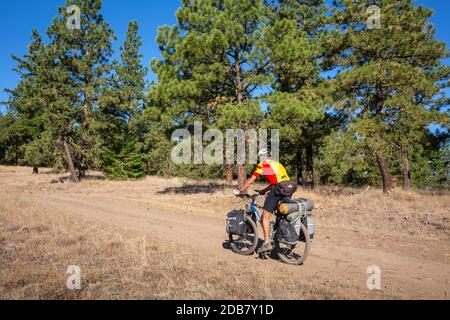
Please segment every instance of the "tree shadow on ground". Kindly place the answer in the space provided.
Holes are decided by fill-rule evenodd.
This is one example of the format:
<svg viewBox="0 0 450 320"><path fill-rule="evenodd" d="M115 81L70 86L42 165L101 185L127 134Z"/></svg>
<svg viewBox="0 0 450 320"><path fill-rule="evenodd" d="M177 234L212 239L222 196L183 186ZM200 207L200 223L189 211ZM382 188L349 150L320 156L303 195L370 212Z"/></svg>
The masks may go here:
<svg viewBox="0 0 450 320"><path fill-rule="evenodd" d="M170 187L156 193L164 195L169 194L203 194L201 193L208 194L213 194L220 191L231 190L236 188L225 184L213 183L207 184L188 184L178 187Z"/></svg>
<svg viewBox="0 0 450 320"><path fill-rule="evenodd" d="M106 180L106 177L101 175L87 175L87 176L79 178L81 182L84 181L102 181ZM65 177L60 177L51 181L52 184L61 183L67 183L71 182L71 177L69 176L63 176Z"/></svg>

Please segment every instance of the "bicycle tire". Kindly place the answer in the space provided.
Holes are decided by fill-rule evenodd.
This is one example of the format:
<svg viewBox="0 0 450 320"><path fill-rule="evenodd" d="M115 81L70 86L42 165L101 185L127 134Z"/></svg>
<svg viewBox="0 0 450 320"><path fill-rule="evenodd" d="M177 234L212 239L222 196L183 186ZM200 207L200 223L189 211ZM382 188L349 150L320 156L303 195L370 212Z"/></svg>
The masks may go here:
<svg viewBox="0 0 450 320"><path fill-rule="evenodd" d="M233 239L233 235L229 233L229 240L231 244L231 248L233 252L240 255L247 256L253 255L256 250L259 241L257 225L256 224L249 216L245 216L245 222L248 228L249 228L253 231L254 237L252 244L249 248L248 250L244 251L237 246L237 241Z"/></svg>

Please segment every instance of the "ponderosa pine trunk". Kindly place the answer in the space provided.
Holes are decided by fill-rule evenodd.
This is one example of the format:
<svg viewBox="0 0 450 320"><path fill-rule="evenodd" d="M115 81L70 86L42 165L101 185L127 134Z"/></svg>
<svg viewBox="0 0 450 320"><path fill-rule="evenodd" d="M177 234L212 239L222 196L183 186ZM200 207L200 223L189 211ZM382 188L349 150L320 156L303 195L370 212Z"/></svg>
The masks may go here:
<svg viewBox="0 0 450 320"><path fill-rule="evenodd" d="M314 168L313 147L311 143L308 143L306 147L306 187L313 189L315 188Z"/></svg>
<svg viewBox="0 0 450 320"><path fill-rule="evenodd" d="M39 174L39 168L36 166L34 166L33 169L33 174Z"/></svg>
<svg viewBox="0 0 450 320"><path fill-rule="evenodd" d="M391 191L392 187L392 179L390 173L388 164L385 158L380 152L376 154L377 161L380 171L383 183L383 192L388 195ZM379 120L382 121L383 109L383 101L384 103L383 96L382 83L378 80L376 84L375 104L377 117L379 117Z"/></svg>
<svg viewBox="0 0 450 320"><path fill-rule="evenodd" d="M380 172L382 177L383 185L383 191L385 194L389 194L391 190L392 185L391 184L391 177L387 163L384 157L380 154L379 154L375 157L377 157L377 162L379 166Z"/></svg>
<svg viewBox="0 0 450 320"><path fill-rule="evenodd" d="M408 157L408 155L405 149L403 149L402 152L402 161L403 181L403 190L405 191L409 191L411 187L411 178L410 165Z"/></svg>
<svg viewBox="0 0 450 320"><path fill-rule="evenodd" d="M241 76L242 76L241 63L239 59L239 53L236 49L235 54L235 64L236 80L235 84L236 88L236 101L239 106L242 103L243 99L243 86ZM238 184L239 188L243 187L247 179L247 174L244 165L240 164L238 166ZM243 129L240 124L238 129Z"/></svg>
<svg viewBox="0 0 450 320"><path fill-rule="evenodd" d="M299 148L298 146L296 156L297 164L296 162L297 170L297 181L300 186L304 187L305 185L304 175L303 173L304 169L303 158L303 150L300 146Z"/></svg>
<svg viewBox="0 0 450 320"><path fill-rule="evenodd" d="M247 179L247 174L244 165L238 165L238 185L240 190L244 185Z"/></svg>
<svg viewBox="0 0 450 320"><path fill-rule="evenodd" d="M227 164L225 168L226 172L226 182L228 185L232 185L233 183L233 166Z"/></svg>
<svg viewBox="0 0 450 320"><path fill-rule="evenodd" d="M79 183L79 179L76 171L74 165L73 160L68 143L66 138L64 138L64 149L68 166L71 173L71 181L75 183Z"/></svg>

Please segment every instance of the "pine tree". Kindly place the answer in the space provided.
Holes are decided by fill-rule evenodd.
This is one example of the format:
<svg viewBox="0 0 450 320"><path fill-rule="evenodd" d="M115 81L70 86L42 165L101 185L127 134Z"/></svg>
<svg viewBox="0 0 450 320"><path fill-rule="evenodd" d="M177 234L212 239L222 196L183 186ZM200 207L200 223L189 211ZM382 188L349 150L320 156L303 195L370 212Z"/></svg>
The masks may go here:
<svg viewBox="0 0 450 320"><path fill-rule="evenodd" d="M348 186L357 187L377 184L379 175L376 162L373 158L366 155L371 151L367 149L365 142L349 135L347 131L337 130L325 138L322 148L320 149L319 160L317 164L318 173L321 184L330 184L340 186Z"/></svg>
<svg viewBox="0 0 450 320"><path fill-rule="evenodd" d="M6 132L10 135L9 139L10 143L7 154L10 162L17 164L33 165L34 172L38 172L38 166L49 164L45 161L33 161L34 157L41 157L37 154L33 155L29 146L35 140L39 140L44 130L44 122L43 117L45 102L41 94L41 88L40 77L45 59L45 48L41 37L37 30L33 30L31 38L32 42L28 48L28 53L21 58L16 56L12 56L18 65L13 70L18 73L20 80L15 89L5 91L10 94L7 104L9 109L14 115L14 120L10 125ZM47 159L50 158L50 154L46 154Z"/></svg>
<svg viewBox="0 0 450 320"><path fill-rule="evenodd" d="M119 153L109 150L105 152L104 157L104 171L109 178L114 179L126 179L130 178L135 179L141 178L145 175L144 166L144 161L140 150L136 149L136 141L130 141L121 149Z"/></svg>
<svg viewBox="0 0 450 320"><path fill-rule="evenodd" d="M268 47L275 80L273 87L274 91L269 98L272 127L280 127L283 150L287 161L294 164L289 167L297 172L298 183L314 188L314 156L318 149L319 143L329 132L333 123L333 118L325 113L327 105L330 101L326 82L321 77L322 68L320 64L320 58L326 49L321 42L326 33L327 20L326 13L327 7L322 0L307 0L299 1L285 0L272 3L273 13L270 26L265 31L265 40ZM306 170L306 179L302 173Z"/></svg>
<svg viewBox="0 0 450 320"><path fill-rule="evenodd" d="M67 2L67 6L59 9L61 15L54 20L47 32L50 39L48 50L49 63L45 78L44 92L48 101L46 110L47 126L60 151L64 151L68 166L72 173L72 180L77 181L79 177L83 177L88 169L93 169L99 167L103 141L99 131L105 127L99 106L102 100L105 88L108 84L109 74L112 68L110 58L112 54L111 41L115 38L113 32L100 13L102 2L98 0L76 0ZM67 22L70 16L66 8L74 4L80 8L81 18L80 29L67 28Z"/></svg>
<svg viewBox="0 0 450 320"><path fill-rule="evenodd" d="M138 26L137 22L131 22L128 27L127 35L124 45L120 47L121 55L121 62L115 62L114 65L115 74L113 80L113 85L107 89L103 101L102 111L109 125L103 134L105 146L108 150L104 153L102 166L109 176L116 178L136 178L144 174L144 167L140 165L135 166L126 162L143 162L142 149L143 135L144 135L142 123L142 111L144 106L146 85L145 78L147 71L142 65L142 55L140 51L142 44L140 36L138 34ZM128 153L134 155L129 158ZM129 173L126 169L130 169ZM138 168L141 172L137 172Z"/></svg>
<svg viewBox="0 0 450 320"><path fill-rule="evenodd" d="M17 136L14 126L15 128L16 119L13 114L10 112L5 115L0 114L0 163L5 164L18 164L18 149L20 145L18 142Z"/></svg>
<svg viewBox="0 0 450 320"><path fill-rule="evenodd" d="M425 160L419 161L413 161L413 166L415 170L412 170L412 179L418 187L431 189L440 188L444 190L448 190L450 183L450 134L447 127L447 130L434 132L429 131L422 144L424 146L422 153L413 156L420 157Z"/></svg>
<svg viewBox="0 0 450 320"><path fill-rule="evenodd" d="M39 174L39 168L42 167L51 166L54 162L53 150L51 138L45 130L41 135L33 140L24 147L24 156L20 164L25 164L33 167L33 174Z"/></svg>
<svg viewBox="0 0 450 320"><path fill-rule="evenodd" d="M142 46L141 38L138 33L139 29L138 23L134 21L129 23L127 34L124 44L120 48L120 52L121 62L115 61L114 66L115 75L114 76L114 82L110 89L112 97L112 102L113 114L115 115L125 123L130 124L137 125L134 120L141 112L144 106L146 83L145 78L148 71L142 64L143 55L139 52Z"/></svg>
<svg viewBox="0 0 450 320"><path fill-rule="evenodd" d="M411 0L394 1L390 0L376 1L382 12L380 28L369 28L367 21L371 16L367 9L374 1L355 2L350 0L337 1L334 13L337 28L334 32L334 39L327 44L337 53L332 59L340 65L341 71L336 80L336 96L342 101L342 105L353 118L350 124L346 129L349 134L364 142L372 157L377 161L383 182L384 193L389 193L392 186L389 159L394 156L393 142L400 134L404 139L398 144L402 150L417 140L418 135L413 133L424 129L429 123L431 110L426 108L440 89L439 82L444 79L448 79L448 67L442 66L442 59L448 56L445 45L434 38L434 28L427 22L432 12L421 6L415 6Z"/></svg>
<svg viewBox="0 0 450 320"><path fill-rule="evenodd" d="M267 74L269 63L262 47L261 25L266 23L267 7L262 0L246 0L242 1L230 0L221 1L213 0L201 0L197 1L183 0L181 8L177 11L178 27L164 27L159 30L158 42L162 51L163 61L154 61L153 69L158 75L159 81L150 94L157 99L156 103L164 108L168 119L175 119L175 127L186 127L197 119L203 121L205 130L217 123L217 110L220 106L229 105L222 111L236 114L225 117L232 118L239 118L239 112L251 105L257 89L268 83L269 78ZM238 184L243 184L246 174L243 166L238 166ZM244 123L233 123L236 128L244 129ZM231 176L231 167L227 167L228 180Z"/></svg>

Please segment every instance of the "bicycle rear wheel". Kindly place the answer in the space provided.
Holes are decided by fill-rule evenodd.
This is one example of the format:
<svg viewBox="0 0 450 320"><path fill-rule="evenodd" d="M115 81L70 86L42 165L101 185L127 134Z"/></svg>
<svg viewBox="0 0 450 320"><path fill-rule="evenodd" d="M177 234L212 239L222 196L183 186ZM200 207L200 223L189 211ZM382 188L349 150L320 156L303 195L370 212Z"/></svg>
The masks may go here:
<svg viewBox="0 0 450 320"><path fill-rule="evenodd" d="M229 234L229 242L230 240L232 251L240 255L250 256L254 253L257 247L259 239L258 236L258 230L255 222L248 216L245 217L246 231L244 235L240 236Z"/></svg>
<svg viewBox="0 0 450 320"><path fill-rule="evenodd" d="M300 235L298 243L295 245L291 245L285 244L279 241L278 232L275 236L275 246L276 252L281 261L288 264L295 265L301 265L305 262L309 255L310 247L311 243L309 233L303 222L300 227Z"/></svg>

